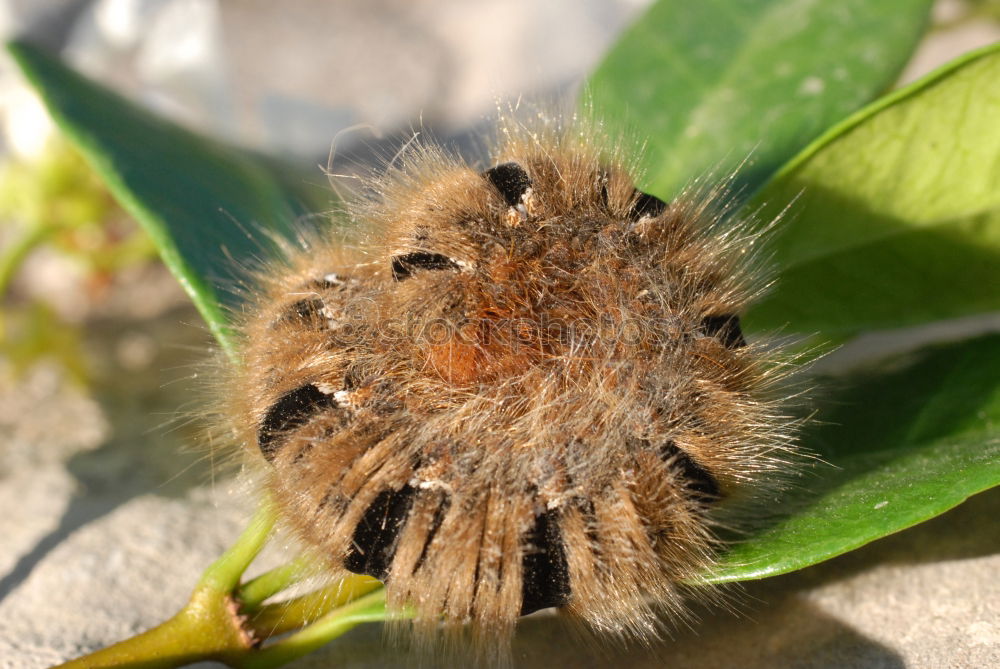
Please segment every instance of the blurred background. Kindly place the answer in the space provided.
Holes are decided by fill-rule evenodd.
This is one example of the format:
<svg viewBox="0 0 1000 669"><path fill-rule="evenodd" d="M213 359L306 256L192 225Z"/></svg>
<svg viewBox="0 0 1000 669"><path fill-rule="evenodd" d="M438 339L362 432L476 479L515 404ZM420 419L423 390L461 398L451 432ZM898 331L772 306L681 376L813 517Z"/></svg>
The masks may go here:
<svg viewBox="0 0 1000 669"><path fill-rule="evenodd" d="M8 57L0 57L0 510L0 667L42 667L156 624L181 605L202 568L230 542L252 506L226 468L202 447L192 391L212 343L195 310L156 257L153 247L56 130ZM488 123L499 99L569 101L607 48L651 0L284 0L0 0L0 37L26 36L58 53L78 69L158 112L199 131L312 166L326 165L335 140L338 161L363 161L421 127L460 145ZM669 650L678 663L694 653L704 666L765 666L783 652L790 666L976 666L975 661L941 664L955 635L1000 659L1000 629L953 619L937 633L904 631L875 640L881 610L863 605L887 594L863 595L869 568L925 547L927 533L947 534L966 547L959 557L983 551L962 528L968 504L943 518L867 549L750 591L768 605L751 606L768 625L749 628L716 612L716 631L681 640ZM939 0L932 29L900 80L902 84L973 48L1000 41L1000 0ZM381 648L376 630L358 630L349 644L297 666L406 666L406 660ZM532 623L519 644L549 648L569 666L584 666L567 642L553 647L549 623ZM652 656L638 650L622 657L627 666L646 666ZM895 597L906 600L906 582L925 576L900 574ZM936 588L968 576L937 574ZM955 558L945 548L929 553L929 560ZM928 611L926 601L910 602L915 616ZM732 639L707 652L704 641ZM977 504L999 508L996 494Z"/></svg>

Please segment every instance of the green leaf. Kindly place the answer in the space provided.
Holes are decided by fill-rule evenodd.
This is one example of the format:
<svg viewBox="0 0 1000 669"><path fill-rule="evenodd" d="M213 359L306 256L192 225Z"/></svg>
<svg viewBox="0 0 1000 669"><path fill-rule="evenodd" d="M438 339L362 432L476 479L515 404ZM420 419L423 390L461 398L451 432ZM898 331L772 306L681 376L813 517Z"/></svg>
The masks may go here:
<svg viewBox="0 0 1000 669"><path fill-rule="evenodd" d="M754 579L789 572L815 564L941 514L976 493L1000 484L1000 335L992 335L923 351L915 359L889 361L882 373L869 373L852 381L850 389L831 397L802 441L830 464L821 464L778 503L779 512L724 556L721 568L711 580L718 582Z"/></svg>
<svg viewBox="0 0 1000 669"><path fill-rule="evenodd" d="M14 41L7 48L41 96L54 120L102 177L124 208L139 221L155 242L163 258L189 295L222 345L230 345L226 309L236 304L249 262L273 251L272 232L290 238L296 220L315 209L328 188L309 188L294 170L198 135L151 114L118 95L71 70L54 57L27 43Z"/></svg>
<svg viewBox="0 0 1000 669"><path fill-rule="evenodd" d="M1000 64L1000 45L993 45L950 64L839 124L787 165L758 195L764 219L772 217L797 197L772 247L782 272L775 291L750 312L747 323L751 328L768 329L789 325L797 332L819 332L827 336L846 336L862 330L897 327L1000 309Z"/></svg>
<svg viewBox="0 0 1000 669"><path fill-rule="evenodd" d="M668 200L693 179L709 173L727 175L748 157L753 159L737 174L746 196L827 127L867 103L893 84L927 25L930 0L840 0L833 2L790 0L758 0L691 2L664 0L656 3L621 37L588 82L595 110L612 125L632 131L646 143L644 189Z"/></svg>

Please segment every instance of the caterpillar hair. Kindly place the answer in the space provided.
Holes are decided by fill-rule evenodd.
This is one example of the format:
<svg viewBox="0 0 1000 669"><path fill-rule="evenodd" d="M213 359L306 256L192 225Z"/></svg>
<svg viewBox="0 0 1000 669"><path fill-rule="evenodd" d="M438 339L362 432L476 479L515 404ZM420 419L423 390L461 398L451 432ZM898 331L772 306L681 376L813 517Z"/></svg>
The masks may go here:
<svg viewBox="0 0 1000 669"><path fill-rule="evenodd" d="M712 517L717 504L737 504L772 488L795 460L795 420L789 416L786 360L774 342L746 341L739 316L763 290L760 226L739 220L726 208L727 186L694 186L668 203L636 189L638 151L602 131L599 123L573 119L502 122L487 163L472 167L433 144L413 143L378 176L370 179L348 212L360 235L348 245L320 233L262 269L242 323L241 356L225 387L235 430L290 529L330 567L382 579L391 610L411 609L418 642L461 628L482 651L500 658L519 616L553 606L602 635L650 640L662 634L664 623L683 617L688 586L711 571L719 546Z"/></svg>

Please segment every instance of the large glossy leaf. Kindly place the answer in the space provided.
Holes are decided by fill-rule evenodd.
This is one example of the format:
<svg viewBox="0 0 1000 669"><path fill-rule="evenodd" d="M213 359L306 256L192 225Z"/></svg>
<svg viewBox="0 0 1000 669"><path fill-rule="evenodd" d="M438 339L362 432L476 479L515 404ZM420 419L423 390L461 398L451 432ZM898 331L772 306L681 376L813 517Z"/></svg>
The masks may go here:
<svg viewBox="0 0 1000 669"><path fill-rule="evenodd" d="M758 195L764 219L773 216L795 199L773 247L781 275L775 291L749 314L748 326L766 329L788 325L796 331L837 337L868 329L894 327L1000 309L1000 44L972 54L889 96L832 129L789 164Z"/></svg>
<svg viewBox="0 0 1000 669"><path fill-rule="evenodd" d="M660 197L671 198L689 181L710 172L725 175L752 154L751 162L738 173L746 195L823 131L888 88L907 61L927 22L930 0L839 0L832 2L809 0L712 0L701 2L662 0L654 4L620 39L588 82L596 112L611 123L633 131L647 144L645 188Z"/></svg>
<svg viewBox="0 0 1000 669"><path fill-rule="evenodd" d="M322 202L324 188L307 186L305 179L291 169L190 132L153 115L65 66L56 58L27 43L13 42L7 47L46 104L57 124L75 143L124 207L139 221L154 240L164 260L186 290L212 330L225 346L228 342L226 307L236 303L244 273L254 259L271 252L268 231L286 236L292 234L294 222ZM323 182L318 172L313 182Z"/></svg>
<svg viewBox="0 0 1000 669"><path fill-rule="evenodd" d="M930 518L952 508L971 495L1000 484L1000 335L991 335L922 352L912 359L889 361L883 373L872 373L852 379L848 389L826 398L815 427L804 434L804 442L828 463L819 465L771 510L769 520L728 553L713 580L720 582L751 579L789 572L830 558Z"/></svg>

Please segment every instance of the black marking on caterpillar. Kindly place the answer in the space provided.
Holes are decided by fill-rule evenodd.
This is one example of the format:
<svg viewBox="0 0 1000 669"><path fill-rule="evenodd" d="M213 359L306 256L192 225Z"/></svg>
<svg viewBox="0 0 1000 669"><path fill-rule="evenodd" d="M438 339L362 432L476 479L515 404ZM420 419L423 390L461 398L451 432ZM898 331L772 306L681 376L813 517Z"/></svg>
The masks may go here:
<svg viewBox="0 0 1000 669"><path fill-rule="evenodd" d="M483 175L498 191L508 206L517 206L520 202L522 197L532 185L532 181L523 167L514 162L507 162L486 170Z"/></svg>
<svg viewBox="0 0 1000 669"><path fill-rule="evenodd" d="M423 252L416 252L393 257L391 266L393 278L398 282L411 277L415 271L424 270L456 270L460 269L459 265L450 258L442 254Z"/></svg>
<svg viewBox="0 0 1000 669"><path fill-rule="evenodd" d="M721 490L718 482L707 469L697 463L686 453L682 450L672 441L668 441L661 447L659 452L661 459L673 466L678 467L682 475L688 490L694 493L699 500L709 502L717 500L721 495Z"/></svg>
<svg viewBox="0 0 1000 669"><path fill-rule="evenodd" d="M718 316L709 316L702 319L702 328L707 335L711 336L718 337L724 345L730 348L737 348L746 346L746 342L743 336L738 316L734 315L720 315Z"/></svg>
<svg viewBox="0 0 1000 669"><path fill-rule="evenodd" d="M526 548L522 561L523 578L521 614L525 615L544 608L563 606L569 601L570 593L569 571L565 551L559 529L557 514L556 510L548 510L535 517L534 523L524 539Z"/></svg>
<svg viewBox="0 0 1000 669"><path fill-rule="evenodd" d="M411 508L415 491L411 486L405 485L399 490L383 490L369 506L355 529L350 549L344 560L345 568L355 573L369 575L381 580L385 579L391 564L398 534Z"/></svg>
<svg viewBox="0 0 1000 669"><path fill-rule="evenodd" d="M325 307L324 302L318 297L301 298L292 303L284 310L278 322L287 323L293 321L319 321L322 317L322 313Z"/></svg>
<svg viewBox="0 0 1000 669"><path fill-rule="evenodd" d="M263 456L270 461L274 459L286 436L295 429L304 424L313 416L329 408L335 407L336 403L332 395L324 393L314 384L306 384L283 395L270 407L260 424L257 436L258 447Z"/></svg>
<svg viewBox="0 0 1000 669"><path fill-rule="evenodd" d="M656 217L662 214L667 208L667 204L655 196L636 190L635 193L635 201L631 213L632 217L639 219L645 217Z"/></svg>

